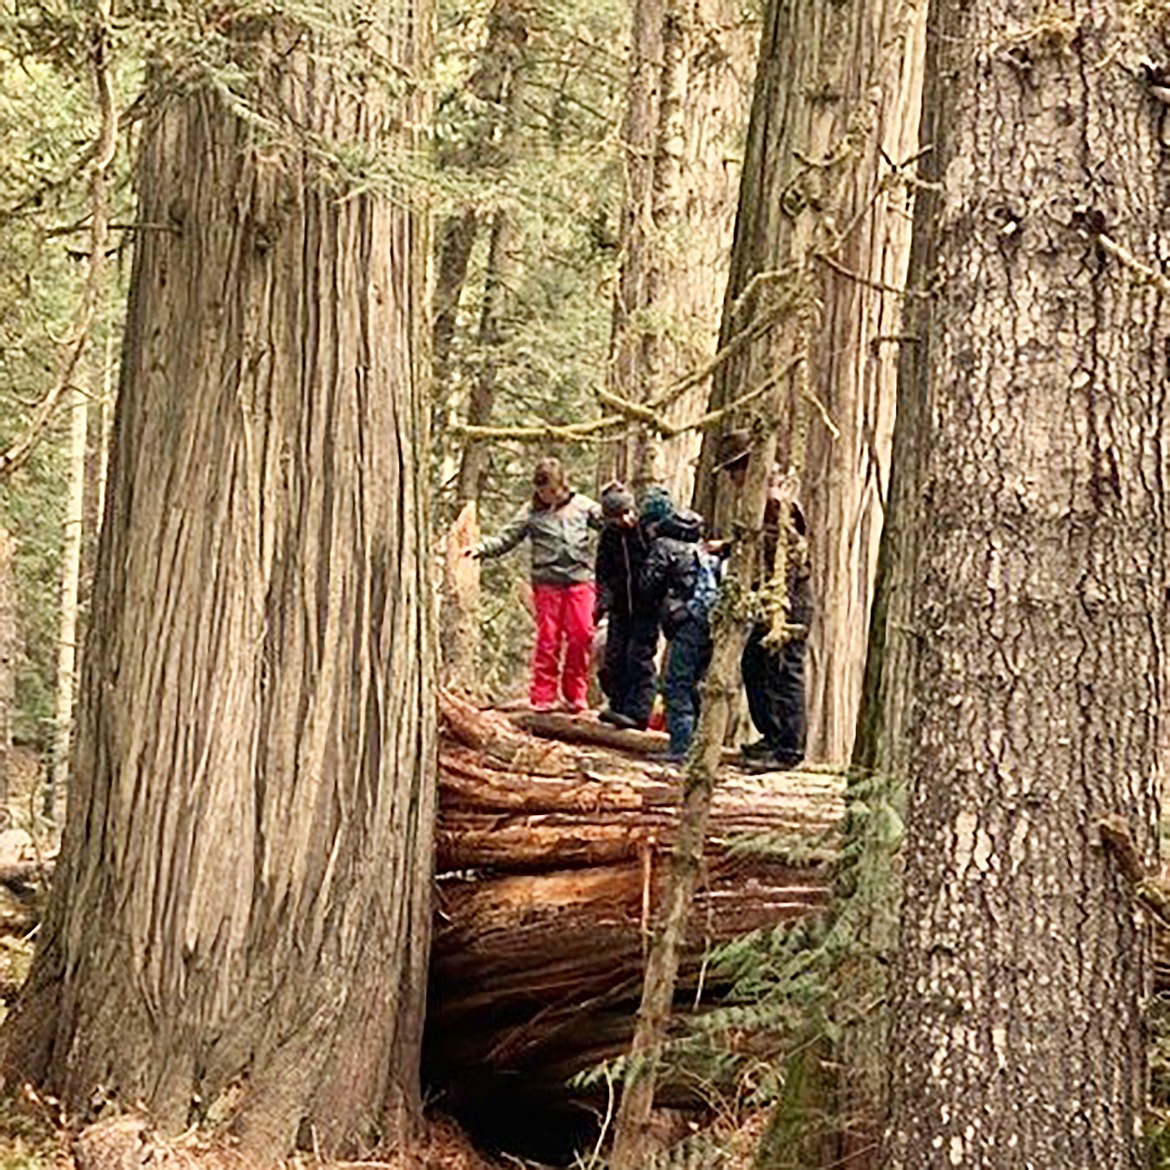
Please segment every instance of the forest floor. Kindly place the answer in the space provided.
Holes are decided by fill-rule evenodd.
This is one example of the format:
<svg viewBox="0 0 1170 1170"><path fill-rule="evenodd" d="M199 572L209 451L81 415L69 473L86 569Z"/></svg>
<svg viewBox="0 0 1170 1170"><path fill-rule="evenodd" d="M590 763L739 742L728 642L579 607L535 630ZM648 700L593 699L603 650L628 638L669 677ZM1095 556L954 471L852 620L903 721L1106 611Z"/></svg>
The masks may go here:
<svg viewBox="0 0 1170 1170"><path fill-rule="evenodd" d="M492 1160L474 1148L455 1123L443 1118L430 1120L418 1144L405 1154L385 1161L365 1159L359 1162L324 1162L306 1156L279 1163L284 1170L490 1170L553 1170L509 1155L504 1161ZM79 1164L72 1152L72 1134L66 1129L9 1109L0 1113L0 1170L78 1170ZM709 1135L720 1145L719 1170L750 1170L767 1116L760 1111L734 1124L726 1121ZM176 1145L167 1151L157 1147L147 1164L158 1170L226 1170L222 1156L200 1156L198 1151ZM574 1170L604 1170L604 1159L583 1154L574 1165ZM125 1162L119 1161L94 1170L124 1170ZM243 1170L239 1162L232 1160L232 1170ZM697 1166L691 1160L678 1165ZM86 1160L86 1170L94 1165Z"/></svg>

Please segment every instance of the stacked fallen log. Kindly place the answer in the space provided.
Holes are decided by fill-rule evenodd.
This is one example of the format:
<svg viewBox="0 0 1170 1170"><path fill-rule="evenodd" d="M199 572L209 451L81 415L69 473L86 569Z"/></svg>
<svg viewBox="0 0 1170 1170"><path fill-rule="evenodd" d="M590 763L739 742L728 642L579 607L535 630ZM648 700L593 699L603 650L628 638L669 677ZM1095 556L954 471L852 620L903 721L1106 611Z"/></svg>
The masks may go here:
<svg viewBox="0 0 1170 1170"><path fill-rule="evenodd" d="M498 1108L500 1093L551 1108L568 1100L568 1077L627 1049L639 998L643 960L663 894L682 786L681 772L645 756L665 744L651 733L615 731L586 718L518 716L545 735L574 736L575 744L535 740L498 713L480 712L446 694L442 701L445 731L440 756L439 880L428 1023L428 1072L461 1115ZM705 871L680 976L680 1002L709 1001L723 987L704 961L711 947L748 932L815 912L826 900L823 866L843 811L840 779L811 771L752 776L729 772L716 793L708 836ZM800 864L744 845L746 839L793 842L805 854Z"/></svg>

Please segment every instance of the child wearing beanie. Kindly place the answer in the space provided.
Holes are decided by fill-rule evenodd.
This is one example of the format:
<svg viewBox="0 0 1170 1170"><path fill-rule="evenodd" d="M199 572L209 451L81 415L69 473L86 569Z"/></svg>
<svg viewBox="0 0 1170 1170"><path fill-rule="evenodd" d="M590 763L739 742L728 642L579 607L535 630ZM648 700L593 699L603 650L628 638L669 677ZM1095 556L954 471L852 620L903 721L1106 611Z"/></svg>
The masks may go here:
<svg viewBox="0 0 1170 1170"><path fill-rule="evenodd" d="M636 510L634 496L616 480L603 489L601 499L603 522L595 569L598 592L595 620L607 617L606 643L601 681L610 705L598 718L620 728L645 728L649 721L654 692L655 659L659 637L659 622L656 605L645 600L640 588L641 572L651 543Z"/></svg>

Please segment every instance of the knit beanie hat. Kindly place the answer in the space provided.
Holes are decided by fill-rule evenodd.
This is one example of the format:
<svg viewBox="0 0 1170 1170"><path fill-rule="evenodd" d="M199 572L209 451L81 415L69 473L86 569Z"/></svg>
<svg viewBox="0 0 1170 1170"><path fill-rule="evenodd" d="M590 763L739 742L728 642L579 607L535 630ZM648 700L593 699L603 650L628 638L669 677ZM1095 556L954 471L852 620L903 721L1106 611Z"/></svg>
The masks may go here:
<svg viewBox="0 0 1170 1170"><path fill-rule="evenodd" d="M641 511L641 520L645 523L657 523L672 515L674 509L668 490L661 486L653 486L648 489L643 499Z"/></svg>
<svg viewBox="0 0 1170 1170"><path fill-rule="evenodd" d="M601 497L601 506L603 514L606 518L615 519L619 518L626 513L635 509L635 503L633 495L619 482L615 481L604 488Z"/></svg>

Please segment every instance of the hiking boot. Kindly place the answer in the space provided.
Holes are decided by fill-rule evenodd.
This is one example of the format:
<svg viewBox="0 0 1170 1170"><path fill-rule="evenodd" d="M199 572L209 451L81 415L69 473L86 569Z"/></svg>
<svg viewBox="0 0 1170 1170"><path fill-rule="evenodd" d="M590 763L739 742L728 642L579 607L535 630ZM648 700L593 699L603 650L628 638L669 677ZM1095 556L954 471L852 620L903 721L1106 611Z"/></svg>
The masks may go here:
<svg viewBox="0 0 1170 1170"><path fill-rule="evenodd" d="M754 742L741 745L740 751L743 758L748 761L772 760L775 754L772 746L764 738Z"/></svg>
<svg viewBox="0 0 1170 1170"><path fill-rule="evenodd" d="M768 773L791 770L799 765L804 757L784 753L778 754L769 753L765 756L748 758L744 759L741 765L742 770L753 774Z"/></svg>

